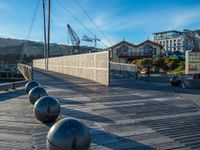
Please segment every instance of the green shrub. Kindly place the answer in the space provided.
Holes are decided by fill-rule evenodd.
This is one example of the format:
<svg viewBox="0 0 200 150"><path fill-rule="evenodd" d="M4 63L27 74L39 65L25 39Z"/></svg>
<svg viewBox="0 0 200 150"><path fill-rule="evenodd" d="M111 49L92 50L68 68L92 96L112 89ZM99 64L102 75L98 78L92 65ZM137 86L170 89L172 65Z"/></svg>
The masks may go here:
<svg viewBox="0 0 200 150"><path fill-rule="evenodd" d="M151 65L151 68L152 72L165 74L166 73L171 74L175 74L179 73L184 74L185 72L185 61L180 60L178 57L170 56L171 57L159 58L161 57L149 58L137 59L133 61L132 60L132 64L136 64L138 66L138 70L141 71L142 69L147 67L147 65Z"/></svg>

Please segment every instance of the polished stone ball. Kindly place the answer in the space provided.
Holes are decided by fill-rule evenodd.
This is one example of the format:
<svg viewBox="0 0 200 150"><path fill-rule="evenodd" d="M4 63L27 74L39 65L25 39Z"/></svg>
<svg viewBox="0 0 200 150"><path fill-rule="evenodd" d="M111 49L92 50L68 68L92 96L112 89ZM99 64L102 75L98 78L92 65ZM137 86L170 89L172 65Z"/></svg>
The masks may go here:
<svg viewBox="0 0 200 150"><path fill-rule="evenodd" d="M43 87L39 86L37 87L36 87L31 90L30 89L29 96L29 100L31 104L35 104L36 101L40 98L44 96L48 96L48 93L47 92Z"/></svg>
<svg viewBox="0 0 200 150"><path fill-rule="evenodd" d="M31 89L35 87L40 86L40 84L36 81L33 80L31 81L27 83L26 82L25 89L27 95Z"/></svg>
<svg viewBox="0 0 200 150"><path fill-rule="evenodd" d="M91 141L90 134L88 129L84 124L77 120L72 118L66 118L64 119L63 119L54 124L50 129L47 136L47 149L50 150L88 150L90 146Z"/></svg>
<svg viewBox="0 0 200 150"><path fill-rule="evenodd" d="M38 99L34 105L33 111L35 115L35 116L39 121L44 122L49 122L53 121L59 116L60 110L60 104L58 100L57 99L50 96L43 96L45 97L41 97L39 100Z"/></svg>
<svg viewBox="0 0 200 150"><path fill-rule="evenodd" d="M181 80L180 77L176 76L172 76L170 79L170 82L172 86L179 86L181 84Z"/></svg>

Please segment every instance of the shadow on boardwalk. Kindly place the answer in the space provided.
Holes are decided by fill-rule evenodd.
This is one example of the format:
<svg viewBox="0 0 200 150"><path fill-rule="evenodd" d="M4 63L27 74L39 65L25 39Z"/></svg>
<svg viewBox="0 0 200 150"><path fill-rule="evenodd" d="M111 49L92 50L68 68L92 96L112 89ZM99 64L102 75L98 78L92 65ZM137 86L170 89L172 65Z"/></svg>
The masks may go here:
<svg viewBox="0 0 200 150"><path fill-rule="evenodd" d="M131 150L135 149L140 150L155 150L155 149L147 145L145 145L141 143L137 142L133 140L128 139L124 137L116 135L112 133L108 132L95 128L89 128L91 136L91 144L93 144L97 146L108 148L112 150L118 150L123 148L127 150ZM51 128L55 122L51 122L44 124L48 127ZM90 149L92 150L92 145Z"/></svg>
<svg viewBox="0 0 200 150"><path fill-rule="evenodd" d="M0 94L0 101L12 100L12 99L20 96L25 95L25 91L23 90L16 90L18 91L11 92Z"/></svg>
<svg viewBox="0 0 200 150"><path fill-rule="evenodd" d="M71 117L79 119L92 121L96 122L107 123L114 123L114 121L105 117L95 114L93 114L86 112L81 111L67 108L62 108L61 111L62 114L68 116L66 117Z"/></svg>

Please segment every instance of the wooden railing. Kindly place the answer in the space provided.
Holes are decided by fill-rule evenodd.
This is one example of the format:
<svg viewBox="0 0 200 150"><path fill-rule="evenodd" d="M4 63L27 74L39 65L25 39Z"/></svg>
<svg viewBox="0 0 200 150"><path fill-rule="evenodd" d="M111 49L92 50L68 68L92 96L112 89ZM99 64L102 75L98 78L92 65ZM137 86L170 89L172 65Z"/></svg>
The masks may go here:
<svg viewBox="0 0 200 150"><path fill-rule="evenodd" d="M24 77L25 79L29 81L33 80L33 67L28 65L22 64L19 63L18 65L18 69Z"/></svg>

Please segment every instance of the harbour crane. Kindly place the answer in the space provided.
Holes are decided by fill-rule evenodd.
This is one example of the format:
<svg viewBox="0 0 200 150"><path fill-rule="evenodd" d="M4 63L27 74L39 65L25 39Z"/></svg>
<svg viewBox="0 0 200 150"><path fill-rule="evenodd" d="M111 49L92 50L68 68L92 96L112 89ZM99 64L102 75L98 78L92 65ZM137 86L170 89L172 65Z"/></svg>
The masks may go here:
<svg viewBox="0 0 200 150"><path fill-rule="evenodd" d="M83 41L92 42L94 42L94 46L96 49L97 41L99 41L101 40L96 37L97 36L91 37L86 36L88 35L83 35L82 38Z"/></svg>
<svg viewBox="0 0 200 150"><path fill-rule="evenodd" d="M78 36L69 24L67 24L68 31L71 41L73 48L73 54L78 54L80 49L80 40Z"/></svg>

